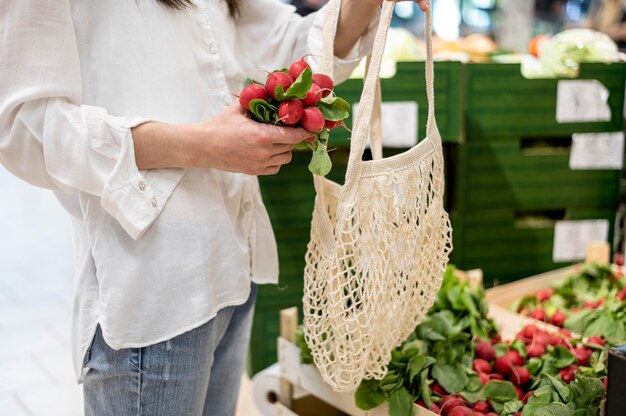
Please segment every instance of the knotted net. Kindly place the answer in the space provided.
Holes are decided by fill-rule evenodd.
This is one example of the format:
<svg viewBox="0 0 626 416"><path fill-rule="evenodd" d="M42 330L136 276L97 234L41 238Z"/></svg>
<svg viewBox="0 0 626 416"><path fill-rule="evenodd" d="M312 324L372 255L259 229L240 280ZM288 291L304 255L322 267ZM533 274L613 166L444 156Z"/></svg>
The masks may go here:
<svg viewBox="0 0 626 416"><path fill-rule="evenodd" d="M381 379L385 376L392 349L401 343L423 319L435 300L451 248L449 218L443 207L444 184L442 146L434 115L433 68L431 38L431 14L427 11L426 36L427 49L426 78L429 108L426 139L404 153L388 158L382 158L379 73L383 51L394 3L385 2L368 67L353 135L345 182L342 186L321 177L315 177L316 196L306 260L303 304L305 337L316 365L325 381L336 391L352 391L366 378ZM332 0L327 18L325 49L322 71L331 73L333 29L339 6ZM370 133L374 160L362 161L363 152Z"/></svg>

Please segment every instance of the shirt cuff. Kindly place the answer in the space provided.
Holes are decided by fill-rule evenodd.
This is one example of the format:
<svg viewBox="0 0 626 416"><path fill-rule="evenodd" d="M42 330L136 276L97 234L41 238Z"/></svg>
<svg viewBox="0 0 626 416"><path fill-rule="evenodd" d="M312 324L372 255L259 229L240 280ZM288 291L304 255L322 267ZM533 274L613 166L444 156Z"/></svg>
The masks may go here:
<svg viewBox="0 0 626 416"><path fill-rule="evenodd" d="M370 54L373 48L376 32L380 18L380 10L378 10L370 21L365 31L357 41L345 58L334 57L334 77L337 84L348 79L352 72L363 58ZM319 68L319 59L321 59L323 48L323 29L325 16L329 10L328 4L315 13L315 17L308 34L308 45L309 49L313 55L314 61Z"/></svg>
<svg viewBox="0 0 626 416"><path fill-rule="evenodd" d="M164 169L140 171L136 164L131 128L152 120L136 118L111 117L104 121L120 134L121 147L118 160L113 170L105 183L101 197L101 205L110 215L114 217L131 238L137 240L144 234L161 213L173 191L184 174L185 169Z"/></svg>

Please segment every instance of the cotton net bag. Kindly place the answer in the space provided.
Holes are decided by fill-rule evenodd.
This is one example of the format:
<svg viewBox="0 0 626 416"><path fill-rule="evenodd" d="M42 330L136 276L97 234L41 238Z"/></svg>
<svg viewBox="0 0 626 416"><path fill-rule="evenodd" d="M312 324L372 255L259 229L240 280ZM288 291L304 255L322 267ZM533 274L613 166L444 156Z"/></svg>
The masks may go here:
<svg viewBox="0 0 626 416"><path fill-rule="evenodd" d="M382 159L379 75L386 37L395 2L385 2L368 66L357 117L354 123L349 160L343 186L319 176L313 176L316 194L310 241L307 248L303 298L304 334L316 365L325 381L336 391L354 391L363 379L382 379L386 373L392 349L404 341L421 321L432 305L439 290L451 247L449 218L443 207L444 180L441 138L435 122L431 30L431 12L426 12L426 42L427 46L426 77L428 108L426 138L405 153ZM341 0L331 0L327 16L322 72L332 76L332 62L334 31ZM370 133L373 161L363 161L362 156Z"/></svg>

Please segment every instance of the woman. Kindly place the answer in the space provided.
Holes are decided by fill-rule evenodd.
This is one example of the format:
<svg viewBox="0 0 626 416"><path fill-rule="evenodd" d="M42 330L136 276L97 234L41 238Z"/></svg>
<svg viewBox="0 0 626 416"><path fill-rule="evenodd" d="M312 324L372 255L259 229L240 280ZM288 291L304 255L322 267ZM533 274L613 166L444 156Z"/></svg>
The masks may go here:
<svg viewBox="0 0 626 416"><path fill-rule="evenodd" d="M273 174L290 161L292 146L310 135L302 129L264 125L251 121L232 98L247 78L263 78L264 71L284 67L308 53L321 56L323 10L302 19L290 7L274 0L24 0L0 3L0 161L17 176L34 185L51 189L71 216L75 243L76 278L73 323L73 353L78 380L83 381L86 415L233 415L249 336L256 283L276 283L278 272L275 241L254 175ZM343 80L371 47L379 0L344 0L337 25L335 77Z"/></svg>

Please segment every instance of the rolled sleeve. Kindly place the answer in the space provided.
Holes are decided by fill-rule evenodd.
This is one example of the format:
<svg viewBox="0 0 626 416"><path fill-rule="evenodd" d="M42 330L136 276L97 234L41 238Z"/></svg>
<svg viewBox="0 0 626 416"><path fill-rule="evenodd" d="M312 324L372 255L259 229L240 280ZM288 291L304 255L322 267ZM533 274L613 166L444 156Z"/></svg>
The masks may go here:
<svg viewBox="0 0 626 416"><path fill-rule="evenodd" d="M151 120L135 117L116 117L101 107L82 104L81 72L69 0L23 0L7 8L0 7L0 114L0 162L12 173L31 184L64 193L86 193L100 197L102 206L124 229L132 238L138 239L156 219L184 173L183 169L170 169L140 172L136 165L131 128Z"/></svg>
<svg viewBox="0 0 626 416"><path fill-rule="evenodd" d="M128 234L132 239L139 239L159 216L176 186L184 173L184 169L139 170L136 165L134 150L134 145L131 128L148 121L140 118L126 119L122 117L113 119L118 123L115 129L119 135L120 151L114 167L104 183L101 196L101 206L114 218Z"/></svg>

